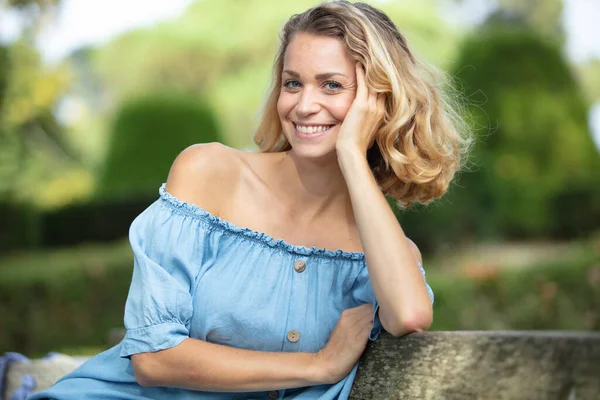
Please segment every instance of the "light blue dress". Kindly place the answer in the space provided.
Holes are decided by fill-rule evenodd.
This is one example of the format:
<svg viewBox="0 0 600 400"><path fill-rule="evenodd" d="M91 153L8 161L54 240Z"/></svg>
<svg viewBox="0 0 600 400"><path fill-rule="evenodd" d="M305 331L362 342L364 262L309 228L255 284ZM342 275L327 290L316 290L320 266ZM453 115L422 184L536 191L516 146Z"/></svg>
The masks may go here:
<svg viewBox="0 0 600 400"><path fill-rule="evenodd" d="M363 253L325 250L292 245L262 233L239 227L169 194L162 184L159 198L135 219L130 228L130 240L134 255L134 271L125 309L126 336L120 344L92 358L73 372L63 377L49 390L33 395L30 399L52 398L61 400L154 399L347 399L357 370L358 363L347 376L336 384L270 391L239 393L210 392L161 387L142 387L135 381L130 357L134 354L171 348L189 337L238 348L275 352L316 352L324 347L343 310L373 302L375 317L369 339L376 340L382 327L376 313L378 307L370 282ZM434 293L427 287L432 302Z"/></svg>

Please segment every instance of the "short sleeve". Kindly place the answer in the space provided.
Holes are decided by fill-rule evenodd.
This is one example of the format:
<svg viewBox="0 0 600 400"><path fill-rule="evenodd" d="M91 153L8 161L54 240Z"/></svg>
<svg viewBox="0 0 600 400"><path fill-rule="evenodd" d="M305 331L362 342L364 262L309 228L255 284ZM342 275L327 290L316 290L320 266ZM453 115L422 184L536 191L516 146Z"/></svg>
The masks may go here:
<svg viewBox="0 0 600 400"><path fill-rule="evenodd" d="M354 299L361 303L373 303L373 315L374 313L373 323L369 337L372 341L376 340L381 332L382 328L381 322L378 315L379 304L374 294L366 265L360 272L354 285L353 294ZM426 281L425 271L420 262L417 263L423 276L431 303L433 304L434 300L434 295L432 289Z"/></svg>
<svg viewBox="0 0 600 400"><path fill-rule="evenodd" d="M145 352L154 352L176 346L189 336L190 323L193 311L191 294L201 261L202 241L197 235L203 235L194 219L176 212L159 199L138 216L131 225L129 237L134 257L134 270L125 308L124 322L126 329L126 334L121 347L121 357L129 357L134 354Z"/></svg>
<svg viewBox="0 0 600 400"><path fill-rule="evenodd" d="M431 304L435 303L434 302L434 294L432 289L426 280L426 273L421 263L422 262L417 262L420 270L425 281L426 288L428 293Z"/></svg>

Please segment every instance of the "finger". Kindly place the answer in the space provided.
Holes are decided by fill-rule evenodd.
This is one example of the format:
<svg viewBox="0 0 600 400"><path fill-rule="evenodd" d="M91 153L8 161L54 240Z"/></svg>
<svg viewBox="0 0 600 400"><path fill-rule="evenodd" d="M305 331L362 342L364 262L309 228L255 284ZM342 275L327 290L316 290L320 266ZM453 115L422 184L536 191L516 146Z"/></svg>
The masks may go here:
<svg viewBox="0 0 600 400"><path fill-rule="evenodd" d="M368 99L368 93L367 88L365 82L365 75L364 70L361 64L357 62L355 65L356 74L357 88L356 98L365 101L365 104Z"/></svg>
<svg viewBox="0 0 600 400"><path fill-rule="evenodd" d="M362 311L366 309L368 309L372 308L373 304L371 303L366 303L359 306L348 309L349 310L355 310L355 311L360 313Z"/></svg>
<svg viewBox="0 0 600 400"><path fill-rule="evenodd" d="M374 314L372 308L370 308L361 319L361 322L368 323L372 323L374 319Z"/></svg>
<svg viewBox="0 0 600 400"><path fill-rule="evenodd" d="M370 313L372 308L372 304L370 303L356 307L345 309L339 319L340 321L343 320L351 325L357 324Z"/></svg>
<svg viewBox="0 0 600 400"><path fill-rule="evenodd" d="M361 307L361 319L372 318L373 314L373 305L372 303L368 303L362 306Z"/></svg>
<svg viewBox="0 0 600 400"><path fill-rule="evenodd" d="M374 92L370 91L369 92L368 100L369 108L369 109L373 111L374 112L378 111L378 94Z"/></svg>
<svg viewBox="0 0 600 400"><path fill-rule="evenodd" d="M370 303L366 303L356 307L349 308L344 310L344 314L347 316L359 316L364 314L366 310L371 310L374 304Z"/></svg>
<svg viewBox="0 0 600 400"><path fill-rule="evenodd" d="M373 303L367 303L358 307L360 310L362 315L363 314L365 315L372 311L373 306Z"/></svg>
<svg viewBox="0 0 600 400"><path fill-rule="evenodd" d="M360 339L364 340L365 345L370 336L372 325L370 324L366 325L363 325L358 336Z"/></svg>
<svg viewBox="0 0 600 400"><path fill-rule="evenodd" d="M359 320L361 316L361 308L359 307L352 307L354 308L349 308L342 311L340 315L339 320L345 319L351 321L351 322Z"/></svg>

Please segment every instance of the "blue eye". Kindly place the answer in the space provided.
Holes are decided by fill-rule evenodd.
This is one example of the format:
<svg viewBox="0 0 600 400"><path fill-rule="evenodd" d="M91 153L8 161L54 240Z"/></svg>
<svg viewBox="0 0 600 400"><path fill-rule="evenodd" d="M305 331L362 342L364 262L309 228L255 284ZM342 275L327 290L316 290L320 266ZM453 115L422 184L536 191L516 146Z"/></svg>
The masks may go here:
<svg viewBox="0 0 600 400"><path fill-rule="evenodd" d="M334 91L341 88L341 85L337 82L333 81L329 81L325 83L325 85L329 91Z"/></svg>
<svg viewBox="0 0 600 400"><path fill-rule="evenodd" d="M288 89L295 89L300 87L300 83L297 81L293 80L289 80L284 82L283 86Z"/></svg>

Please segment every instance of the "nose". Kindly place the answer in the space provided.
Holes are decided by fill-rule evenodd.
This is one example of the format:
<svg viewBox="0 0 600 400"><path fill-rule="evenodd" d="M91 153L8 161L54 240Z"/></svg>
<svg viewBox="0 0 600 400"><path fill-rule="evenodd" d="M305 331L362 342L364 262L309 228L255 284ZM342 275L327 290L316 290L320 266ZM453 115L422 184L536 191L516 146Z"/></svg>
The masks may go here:
<svg viewBox="0 0 600 400"><path fill-rule="evenodd" d="M310 87L306 87L300 94L296 108L297 113L300 118L303 118L319 112L320 108L317 97Z"/></svg>

